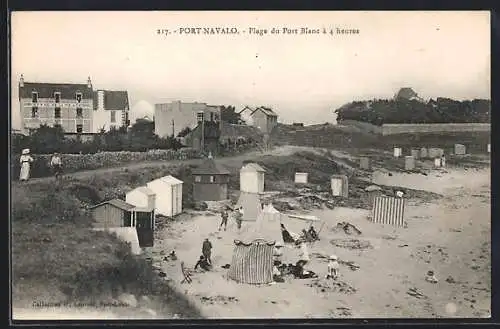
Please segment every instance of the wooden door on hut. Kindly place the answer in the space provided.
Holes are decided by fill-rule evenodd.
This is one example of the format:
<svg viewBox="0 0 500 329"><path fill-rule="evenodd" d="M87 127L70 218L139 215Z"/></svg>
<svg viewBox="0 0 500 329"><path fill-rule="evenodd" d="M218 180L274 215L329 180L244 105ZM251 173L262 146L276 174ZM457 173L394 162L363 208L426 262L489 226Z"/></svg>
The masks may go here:
<svg viewBox="0 0 500 329"><path fill-rule="evenodd" d="M140 247L153 247L154 243L154 213L152 210L144 209L137 208L134 212L135 216L135 224L139 242Z"/></svg>

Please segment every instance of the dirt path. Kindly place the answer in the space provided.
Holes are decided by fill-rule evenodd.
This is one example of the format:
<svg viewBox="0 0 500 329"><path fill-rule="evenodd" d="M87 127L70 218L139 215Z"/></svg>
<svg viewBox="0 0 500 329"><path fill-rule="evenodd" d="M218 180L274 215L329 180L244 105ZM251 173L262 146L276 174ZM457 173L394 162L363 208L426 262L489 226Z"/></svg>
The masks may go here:
<svg viewBox="0 0 500 329"><path fill-rule="evenodd" d="M196 303L208 318L269 318L366 317L488 317L490 313L491 287L490 268L490 175L488 170L467 172L456 170L430 174L423 183L421 176L408 174L376 175L376 183L400 185L441 192L446 197L424 205L416 200L409 200L406 217L409 225L406 229L374 224L367 220L368 211L345 208L313 211L326 222L321 235L322 240L310 247L312 259L308 267L321 275L319 280L291 280L281 284L258 286L239 284L225 278L227 270L220 266L231 263L233 243L237 236L234 223L230 223L227 232L218 232L217 227L220 219L216 216L183 216L160 233L154 248L155 262L168 274L173 283ZM214 246L213 256L214 272L193 274L193 284L181 284L182 276L179 263L181 259L189 266L193 266L201 251L201 242L209 236ZM337 283L325 280L326 260L322 257L336 253L340 260L352 261L359 265L358 271L345 266L341 266L341 275ZM331 231L339 221L348 221L364 232L358 237ZM356 239L372 247L365 249L352 249L332 245L331 240L344 244L347 239ZM180 259L175 262L162 261L162 254L175 249ZM285 252L285 262L297 260L297 251L288 247ZM425 274L429 269L435 272L439 282L434 284L425 281ZM290 223L286 226L296 233L303 227Z"/></svg>
<svg viewBox="0 0 500 329"><path fill-rule="evenodd" d="M151 161L125 164L121 166L95 169L93 170L87 170L70 173L64 176L78 179L79 178L86 178L90 176L96 175L111 174L122 171L125 169L136 169L163 166L172 166L180 164L197 164L201 162L201 159L190 159L186 160L172 160L168 161L164 160L158 161ZM267 152L254 151L234 156L219 158L220 163L225 164L233 162L239 162L268 154L273 155L290 155L298 151L305 150L309 150L311 148L295 146L282 146ZM21 183L24 185L36 184L42 182L48 182L54 179L53 177L43 177L39 178L32 178L27 182ZM12 184L21 185L19 181L15 180Z"/></svg>

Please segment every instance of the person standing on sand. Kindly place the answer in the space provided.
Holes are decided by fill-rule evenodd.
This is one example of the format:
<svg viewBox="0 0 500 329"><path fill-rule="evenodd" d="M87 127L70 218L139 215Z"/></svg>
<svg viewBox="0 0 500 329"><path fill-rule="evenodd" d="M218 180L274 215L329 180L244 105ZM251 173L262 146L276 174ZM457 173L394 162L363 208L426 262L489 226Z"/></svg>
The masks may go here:
<svg viewBox="0 0 500 329"><path fill-rule="evenodd" d="M330 279L331 278L335 280L338 277L339 265L336 255L331 255L329 259L328 268L328 272L326 276L326 279Z"/></svg>
<svg viewBox="0 0 500 329"><path fill-rule="evenodd" d="M235 216L235 218L237 225L238 230L240 230L242 225L243 217L244 213L243 208L241 205L236 211Z"/></svg>
<svg viewBox="0 0 500 329"><path fill-rule="evenodd" d="M202 245L202 254L208 262L211 266L212 264L211 255L212 245L208 238L205 238L205 239Z"/></svg>
<svg viewBox="0 0 500 329"><path fill-rule="evenodd" d="M20 163L21 167L20 174L20 181L25 181L29 180L30 174L30 164L34 162L34 160L30 155L30 150L28 149L23 149L22 154L20 158Z"/></svg>
<svg viewBox="0 0 500 329"><path fill-rule="evenodd" d="M227 210L228 209L224 209L221 214L221 218L222 218L219 228L219 232L221 229L223 225L224 227L224 231L226 231L228 218L229 216Z"/></svg>

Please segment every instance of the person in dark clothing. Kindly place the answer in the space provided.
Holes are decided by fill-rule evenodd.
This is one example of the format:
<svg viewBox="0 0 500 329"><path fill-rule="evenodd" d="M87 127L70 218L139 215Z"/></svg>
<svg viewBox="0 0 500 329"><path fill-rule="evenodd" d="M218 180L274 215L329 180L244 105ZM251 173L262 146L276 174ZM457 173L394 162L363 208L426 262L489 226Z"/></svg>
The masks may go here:
<svg viewBox="0 0 500 329"><path fill-rule="evenodd" d="M313 226L314 225L311 225L308 231L308 232L313 239L315 240L319 240L319 237L316 231Z"/></svg>
<svg viewBox="0 0 500 329"><path fill-rule="evenodd" d="M312 271L305 270L304 267L304 263L301 259L293 266L292 273L295 278L301 279L318 278L317 274Z"/></svg>
<svg viewBox="0 0 500 329"><path fill-rule="evenodd" d="M302 235L306 242L310 242L314 241L313 237L311 236L309 232L304 229L302 231Z"/></svg>
<svg viewBox="0 0 500 329"><path fill-rule="evenodd" d="M295 241L293 237L291 235L287 230L283 224L279 224L281 225L281 229L283 240L286 243L294 243Z"/></svg>
<svg viewBox="0 0 500 329"><path fill-rule="evenodd" d="M202 254L199 259L194 268L196 270L199 266L202 270L206 271L210 271L211 266L208 262L206 258Z"/></svg>
<svg viewBox="0 0 500 329"><path fill-rule="evenodd" d="M281 283L285 282L282 271L280 269L281 262L277 261L274 262L273 271L273 281L276 282Z"/></svg>
<svg viewBox="0 0 500 329"><path fill-rule="evenodd" d="M224 209L221 214L222 221L221 222L219 228L219 232L221 229L223 225L224 227L224 231L226 231L228 218L228 213L226 209Z"/></svg>
<svg viewBox="0 0 500 329"><path fill-rule="evenodd" d="M210 265L212 264L211 257L212 244L211 243L208 238L205 238L205 239L202 245L202 254L206 259Z"/></svg>

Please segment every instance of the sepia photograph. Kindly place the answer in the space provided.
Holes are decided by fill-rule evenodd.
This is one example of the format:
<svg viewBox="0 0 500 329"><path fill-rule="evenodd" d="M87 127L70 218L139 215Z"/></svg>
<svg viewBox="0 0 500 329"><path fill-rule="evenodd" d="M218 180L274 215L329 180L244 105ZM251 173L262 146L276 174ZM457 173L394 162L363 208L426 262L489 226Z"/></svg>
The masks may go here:
<svg viewBox="0 0 500 329"><path fill-rule="evenodd" d="M489 11L12 11L10 17L10 188L11 320L326 319L491 319L491 60Z"/></svg>

